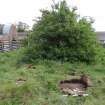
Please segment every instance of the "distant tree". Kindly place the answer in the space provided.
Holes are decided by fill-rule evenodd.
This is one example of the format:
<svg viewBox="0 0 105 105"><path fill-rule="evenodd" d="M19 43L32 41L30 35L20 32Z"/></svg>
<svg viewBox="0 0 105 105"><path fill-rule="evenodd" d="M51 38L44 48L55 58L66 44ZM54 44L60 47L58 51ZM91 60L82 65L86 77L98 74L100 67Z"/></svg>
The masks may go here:
<svg viewBox="0 0 105 105"><path fill-rule="evenodd" d="M69 8L66 3L66 1L63 1L57 4L54 4L52 10L41 10L42 14L42 15L36 22L33 27L33 32L32 30L31 36L30 34L27 40L28 44L28 45L27 49L25 53L26 55L24 59L27 61L31 61L38 58L45 59L49 59L65 61L69 61L73 62L76 61L80 61L89 63L95 61L95 59L97 55L97 49L99 46L99 45L96 39L96 35L93 28L92 27L92 21L90 21L83 17L84 18L80 18L78 14L76 12L76 8Z"/></svg>
<svg viewBox="0 0 105 105"><path fill-rule="evenodd" d="M18 33L19 32L23 32L28 30L29 29L29 25L25 23L20 21L19 23L18 21L17 28Z"/></svg>

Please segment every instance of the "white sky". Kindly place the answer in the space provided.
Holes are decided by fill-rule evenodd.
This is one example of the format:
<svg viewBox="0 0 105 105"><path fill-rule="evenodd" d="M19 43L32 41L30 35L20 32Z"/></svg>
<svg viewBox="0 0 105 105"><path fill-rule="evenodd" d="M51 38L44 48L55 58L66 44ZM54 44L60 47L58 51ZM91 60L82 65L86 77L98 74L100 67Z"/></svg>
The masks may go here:
<svg viewBox="0 0 105 105"><path fill-rule="evenodd" d="M19 21L21 21L25 22L30 25L31 25L35 22L31 21L36 17L40 15L40 14L39 10L43 8L49 8L52 3L52 0L0 0L0 23L15 23ZM68 3L68 5L75 6L77 6L78 10L78 13L82 16L90 16L94 18L95 20L95 22L93 26L97 31L105 31L105 12L104 14L105 6L105 0L66 0ZM54 0L57 1L61 1L59 0Z"/></svg>

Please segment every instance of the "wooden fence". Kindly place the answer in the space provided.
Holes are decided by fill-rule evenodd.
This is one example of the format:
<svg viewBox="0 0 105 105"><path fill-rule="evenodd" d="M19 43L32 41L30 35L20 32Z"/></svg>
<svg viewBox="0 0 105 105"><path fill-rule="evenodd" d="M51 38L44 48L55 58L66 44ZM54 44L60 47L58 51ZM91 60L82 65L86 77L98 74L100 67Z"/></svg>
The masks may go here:
<svg viewBox="0 0 105 105"><path fill-rule="evenodd" d="M6 41L0 42L0 52L10 51L13 50L17 49L21 47L21 42L19 41L10 41L4 40Z"/></svg>

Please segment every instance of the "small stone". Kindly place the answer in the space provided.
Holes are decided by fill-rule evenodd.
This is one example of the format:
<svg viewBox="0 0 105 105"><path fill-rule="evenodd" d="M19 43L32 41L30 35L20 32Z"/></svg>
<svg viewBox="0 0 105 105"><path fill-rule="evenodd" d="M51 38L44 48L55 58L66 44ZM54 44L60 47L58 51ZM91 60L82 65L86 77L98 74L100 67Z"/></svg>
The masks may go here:
<svg viewBox="0 0 105 105"><path fill-rule="evenodd" d="M88 94L83 94L84 97L88 96Z"/></svg>
<svg viewBox="0 0 105 105"><path fill-rule="evenodd" d="M67 97L69 95L63 95L61 96Z"/></svg>

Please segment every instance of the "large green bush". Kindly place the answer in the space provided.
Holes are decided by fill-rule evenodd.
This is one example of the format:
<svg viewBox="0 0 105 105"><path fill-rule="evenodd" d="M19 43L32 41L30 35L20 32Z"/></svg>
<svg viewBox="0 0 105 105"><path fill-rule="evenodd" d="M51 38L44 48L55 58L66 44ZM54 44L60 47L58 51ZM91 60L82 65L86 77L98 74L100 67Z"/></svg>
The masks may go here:
<svg viewBox="0 0 105 105"><path fill-rule="evenodd" d="M25 54L24 60L29 61L31 61L38 58L45 59L49 59L65 61L72 61L70 62L76 61L80 61L89 63L95 61L95 58L97 54L97 50L98 44L96 39L96 35L93 28L92 27L92 22L90 18L90 21L83 17L82 19L76 12L76 8L69 8L66 3L65 1L60 2L60 3L53 6L52 5L52 10L41 10L42 14L42 16L37 19L35 24L34 24L32 33L31 34L28 38L27 40L28 44Z"/></svg>

